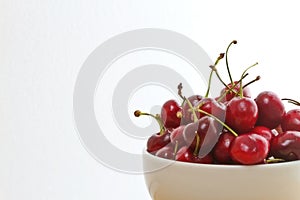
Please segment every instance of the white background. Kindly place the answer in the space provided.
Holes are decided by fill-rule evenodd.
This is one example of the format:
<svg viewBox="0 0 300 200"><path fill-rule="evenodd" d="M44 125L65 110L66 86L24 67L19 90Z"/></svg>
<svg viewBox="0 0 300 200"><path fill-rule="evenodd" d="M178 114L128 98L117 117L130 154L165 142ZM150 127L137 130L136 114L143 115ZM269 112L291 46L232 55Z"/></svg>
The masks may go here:
<svg viewBox="0 0 300 200"><path fill-rule="evenodd" d="M82 146L74 127L72 105L72 96L75 80L82 64L90 53L104 41L117 34L139 28L160 28L172 30L183 34L195 41L214 59L222 52L231 40L236 39L239 43L230 52L230 60L233 70L233 76L238 77L244 68L258 61L260 65L251 72L252 77L261 74L262 80L251 87L254 95L263 90L274 90L279 96L300 99L298 91L298 79L300 35L299 24L300 12L295 1L247 1L212 1L188 0L184 1L168 0L110 0L90 1L76 0L70 1L0 0L0 199L11 200L24 199L28 200L61 199L83 200L116 199L150 199L144 183L143 177L118 173L104 167L92 158Z"/></svg>

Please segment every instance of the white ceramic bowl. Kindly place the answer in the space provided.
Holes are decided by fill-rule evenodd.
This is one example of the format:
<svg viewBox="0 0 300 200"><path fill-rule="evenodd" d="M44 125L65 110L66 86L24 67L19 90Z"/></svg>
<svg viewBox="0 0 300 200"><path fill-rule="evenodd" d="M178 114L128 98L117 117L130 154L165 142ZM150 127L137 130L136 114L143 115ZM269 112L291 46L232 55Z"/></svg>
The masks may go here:
<svg viewBox="0 0 300 200"><path fill-rule="evenodd" d="M300 161L262 165L247 166L235 165L225 165L197 164L171 161L154 156L144 150L143 164L145 172L145 180L150 194L153 200L300 200Z"/></svg>

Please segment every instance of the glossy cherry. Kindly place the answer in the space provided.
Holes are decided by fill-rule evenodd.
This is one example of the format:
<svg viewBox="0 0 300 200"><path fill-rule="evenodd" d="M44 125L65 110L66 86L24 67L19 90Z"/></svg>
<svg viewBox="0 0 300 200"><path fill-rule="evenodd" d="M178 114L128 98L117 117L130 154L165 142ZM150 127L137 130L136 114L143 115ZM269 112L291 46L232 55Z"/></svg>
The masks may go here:
<svg viewBox="0 0 300 200"><path fill-rule="evenodd" d="M176 158L174 158L178 161L187 162L193 162L194 157L193 153L190 149L189 147L185 146L184 146L180 148L176 154Z"/></svg>
<svg viewBox="0 0 300 200"><path fill-rule="evenodd" d="M266 127L262 126L258 126L254 127L251 131L251 132L255 133L264 137L270 142L274 136L274 135L270 129Z"/></svg>
<svg viewBox="0 0 300 200"><path fill-rule="evenodd" d="M244 133L249 131L253 128L256 123L258 116L258 109L256 103L251 99L246 97L240 98L242 97L235 97L228 103L226 111L226 119L225 123L230 127L239 133Z"/></svg>
<svg viewBox="0 0 300 200"><path fill-rule="evenodd" d="M162 148L155 153L155 155L162 158L174 160L175 158L174 146L173 146L169 145Z"/></svg>
<svg viewBox="0 0 300 200"><path fill-rule="evenodd" d="M184 131L183 136L186 143L192 150L196 149L195 154L196 154L201 158L208 154L213 148L217 142L222 129L222 126L214 119L208 116L204 116L196 122L191 124L187 125ZM200 141L197 141L197 136L199 137L198 140ZM197 147L198 149L195 148Z"/></svg>
<svg viewBox="0 0 300 200"><path fill-rule="evenodd" d="M292 130L296 131L300 131L300 109L294 109L289 111L283 116L282 120L281 125L282 130L285 131Z"/></svg>
<svg viewBox="0 0 300 200"><path fill-rule="evenodd" d="M276 158L280 158L286 160L286 161L299 160L300 158L300 132L298 131L287 131L280 134L273 138L271 142L271 150L270 154Z"/></svg>
<svg viewBox="0 0 300 200"><path fill-rule="evenodd" d="M261 92L256 98L255 101L257 105L258 109L258 116L257 125L261 126L265 126L269 128L269 129L273 129L277 127L282 121L283 117L285 114L285 109L283 104L281 100L274 92L268 91L263 91L265 92Z"/></svg>
<svg viewBox="0 0 300 200"><path fill-rule="evenodd" d="M215 147L214 146L213 154L214 158L218 164L230 164L233 162L231 158L230 152L230 148L231 144L236 137L225 129L222 134L221 134L217 143Z"/></svg>
<svg viewBox="0 0 300 200"><path fill-rule="evenodd" d="M150 137L149 138L147 142L147 151L151 153L157 151L171 142L170 137L170 130L165 130L167 131L163 134L159 133L155 134Z"/></svg>
<svg viewBox="0 0 300 200"><path fill-rule="evenodd" d="M249 133L240 135L237 137L235 139L232 143L230 149L231 158L236 162L241 164L248 165L263 163L266 158L267 158L270 148L270 144L267 140L266 138L257 134L251 132Z"/></svg>
<svg viewBox="0 0 300 200"><path fill-rule="evenodd" d="M161 118L165 127L168 128L176 128L180 125L181 121L181 119L178 115L178 114L181 110L181 108L175 100L169 100L163 104L161 111Z"/></svg>

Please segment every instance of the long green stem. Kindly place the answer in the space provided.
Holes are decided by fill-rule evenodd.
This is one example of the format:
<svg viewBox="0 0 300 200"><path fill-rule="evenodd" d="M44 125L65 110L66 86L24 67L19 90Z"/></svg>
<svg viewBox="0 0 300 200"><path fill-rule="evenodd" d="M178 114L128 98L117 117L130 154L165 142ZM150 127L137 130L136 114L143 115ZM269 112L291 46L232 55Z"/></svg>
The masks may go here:
<svg viewBox="0 0 300 200"><path fill-rule="evenodd" d="M200 109L198 109L198 112L202 113L209 116L213 118L227 129L235 136L237 137L238 135L236 132L223 122L219 119L213 115L207 112Z"/></svg>

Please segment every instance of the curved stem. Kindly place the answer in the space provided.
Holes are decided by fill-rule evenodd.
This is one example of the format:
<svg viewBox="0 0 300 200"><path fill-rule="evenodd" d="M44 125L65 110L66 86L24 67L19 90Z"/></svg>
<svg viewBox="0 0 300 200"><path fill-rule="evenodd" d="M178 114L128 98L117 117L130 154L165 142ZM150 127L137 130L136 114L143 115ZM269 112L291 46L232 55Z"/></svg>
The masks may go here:
<svg viewBox="0 0 300 200"><path fill-rule="evenodd" d="M210 73L208 86L205 96L205 98L207 98L209 94L210 90L210 88L212 77L214 70L212 69Z"/></svg>
<svg viewBox="0 0 300 200"><path fill-rule="evenodd" d="M149 116L154 118L156 120L160 127L160 135L163 135L165 132L165 128L163 124L162 120L159 114L155 115L149 113L141 112L140 110L136 110L134 113L135 117L145 116Z"/></svg>
<svg viewBox="0 0 300 200"><path fill-rule="evenodd" d="M291 103L295 105L300 106L300 102L297 101L293 99L288 98L284 98L280 100L287 100L289 104L290 103Z"/></svg>

